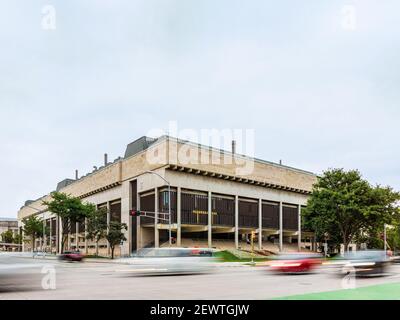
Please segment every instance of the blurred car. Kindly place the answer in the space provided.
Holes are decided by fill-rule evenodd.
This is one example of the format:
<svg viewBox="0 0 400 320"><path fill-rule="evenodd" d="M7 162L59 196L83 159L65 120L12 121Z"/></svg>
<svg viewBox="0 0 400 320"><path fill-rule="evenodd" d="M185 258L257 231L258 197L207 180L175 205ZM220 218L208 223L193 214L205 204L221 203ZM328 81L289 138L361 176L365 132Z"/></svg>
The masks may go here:
<svg viewBox="0 0 400 320"><path fill-rule="evenodd" d="M42 269L47 264L29 262L27 258L31 258L31 252L29 255L5 254L0 254L0 292L9 291L32 290L40 289L43 276Z"/></svg>
<svg viewBox="0 0 400 320"><path fill-rule="evenodd" d="M364 251L359 251L347 253L341 258L337 259L339 267L339 274L343 275L353 273L357 276L369 276L384 275L388 267L391 263L390 257L382 250L362 250Z"/></svg>
<svg viewBox="0 0 400 320"><path fill-rule="evenodd" d="M285 254L279 255L274 257L272 262L269 264L272 271L282 273L289 273L293 274L306 273L312 272L316 267L322 264L323 259L322 255L318 254L310 254Z"/></svg>
<svg viewBox="0 0 400 320"><path fill-rule="evenodd" d="M80 251L66 251L62 254L58 255L58 259L64 261L75 261L79 262L83 260L84 256Z"/></svg>
<svg viewBox="0 0 400 320"><path fill-rule="evenodd" d="M137 255L131 258L125 259L123 261L131 266L130 272L140 275L156 275L193 274L207 273L213 270L213 249L193 248L152 248L150 249L143 249L139 251Z"/></svg>

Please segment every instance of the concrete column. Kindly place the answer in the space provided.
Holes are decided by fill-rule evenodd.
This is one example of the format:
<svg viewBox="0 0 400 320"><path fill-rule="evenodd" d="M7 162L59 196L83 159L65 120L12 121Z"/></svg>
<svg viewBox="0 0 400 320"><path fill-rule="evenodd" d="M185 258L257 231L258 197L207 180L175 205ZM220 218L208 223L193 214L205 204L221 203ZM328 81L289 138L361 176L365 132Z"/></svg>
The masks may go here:
<svg viewBox="0 0 400 320"><path fill-rule="evenodd" d="M109 230L110 218L111 218L110 215L110 208L111 210L110 202L107 202L107 234ZM111 255L111 252L110 247L108 241L107 242L107 251L108 255Z"/></svg>
<svg viewBox="0 0 400 320"><path fill-rule="evenodd" d="M87 219L86 217L84 222L85 224L85 229L84 233L85 241L84 239L85 245L85 252L86 256L88 253L88 243L87 234L88 236L87 227Z"/></svg>
<svg viewBox="0 0 400 320"><path fill-rule="evenodd" d="M76 240L75 238L76 242L76 250L79 250L79 224L80 223L76 222L76 234L75 236Z"/></svg>
<svg viewBox="0 0 400 320"><path fill-rule="evenodd" d="M258 211L259 217L259 227L258 238L258 242L259 250L262 250L262 199L259 199L259 207L258 205L259 213Z"/></svg>
<svg viewBox="0 0 400 320"><path fill-rule="evenodd" d="M177 246L180 247L181 245L181 187L177 187Z"/></svg>
<svg viewBox="0 0 400 320"><path fill-rule="evenodd" d="M49 239L50 253L52 253L52 222L53 218L51 216L49 220L50 221L49 234Z"/></svg>
<svg viewBox="0 0 400 320"><path fill-rule="evenodd" d="M301 249L301 204L299 204L298 207L298 250L300 253Z"/></svg>
<svg viewBox="0 0 400 320"><path fill-rule="evenodd" d="M67 236L67 240L68 238L67 242L68 246L68 250L71 250L72 239L71 238L71 232L69 232Z"/></svg>
<svg viewBox="0 0 400 320"><path fill-rule="evenodd" d="M212 246L212 194L210 190L208 193L208 247L211 248Z"/></svg>
<svg viewBox="0 0 400 320"><path fill-rule="evenodd" d="M159 237L158 222L159 204L159 195L158 188L155 188L155 210L154 229L154 247L157 248L159 247Z"/></svg>
<svg viewBox="0 0 400 320"><path fill-rule="evenodd" d="M137 251L142 248L141 234L140 217L141 216L137 217L136 216L137 222L137 230L136 235L137 241L136 239L137 245ZM140 201L140 196L138 192L137 197L137 210L141 211L140 210L140 206L141 208Z"/></svg>
<svg viewBox="0 0 400 320"><path fill-rule="evenodd" d="M58 242L57 251L58 253L62 253L61 252L63 234L63 230L61 222L61 218L57 217L57 244Z"/></svg>
<svg viewBox="0 0 400 320"><path fill-rule="evenodd" d="M282 252L283 250L283 204L281 201L279 204L279 229L280 227L279 234L279 251Z"/></svg>
<svg viewBox="0 0 400 320"><path fill-rule="evenodd" d="M238 195L236 195L235 198L235 248L238 249L239 247L239 204Z"/></svg>

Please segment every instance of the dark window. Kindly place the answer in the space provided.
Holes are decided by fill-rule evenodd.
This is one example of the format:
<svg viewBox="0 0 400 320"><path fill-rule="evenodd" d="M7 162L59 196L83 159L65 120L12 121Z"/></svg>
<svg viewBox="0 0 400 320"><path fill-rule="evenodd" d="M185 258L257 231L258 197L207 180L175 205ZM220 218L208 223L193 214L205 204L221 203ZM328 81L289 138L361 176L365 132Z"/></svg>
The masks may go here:
<svg viewBox="0 0 400 320"><path fill-rule="evenodd" d="M164 190L159 192L159 212L162 213L168 213L169 211L169 206L168 202L169 198L169 194L168 190ZM171 222L176 224L177 220L177 214L176 216L177 208L177 192L175 191L171 191ZM162 223L169 223L166 221L159 221ZM168 216L162 216L167 219L168 219Z"/></svg>
<svg viewBox="0 0 400 320"><path fill-rule="evenodd" d="M208 225L208 196L205 195L186 193L183 192L181 196L181 224L191 224Z"/></svg>
<svg viewBox="0 0 400 320"><path fill-rule="evenodd" d="M253 227L258 228L259 224L258 223L258 202L239 201L239 227Z"/></svg>
<svg viewBox="0 0 400 320"><path fill-rule="evenodd" d="M216 225L233 226L235 225L235 203L234 199L229 199L217 196L212 196L212 224Z"/></svg>
<svg viewBox="0 0 400 320"><path fill-rule="evenodd" d="M57 225L56 218L52 218L54 219L51 219L51 236L56 236L57 229Z"/></svg>
<svg viewBox="0 0 400 320"><path fill-rule="evenodd" d="M262 206L262 228L280 229L279 228L279 204L268 204L264 203Z"/></svg>
<svg viewBox="0 0 400 320"><path fill-rule="evenodd" d="M121 222L121 202L110 203L110 221Z"/></svg>
<svg viewBox="0 0 400 320"><path fill-rule="evenodd" d="M71 234L75 234L76 232L76 222L72 221L70 223L70 232Z"/></svg>
<svg viewBox="0 0 400 320"><path fill-rule="evenodd" d="M294 207L291 207L283 206L283 229L286 230L297 230L298 228L298 208Z"/></svg>
<svg viewBox="0 0 400 320"><path fill-rule="evenodd" d="M84 233L85 231L85 222L79 222L78 226L79 224L78 232L80 233Z"/></svg>
<svg viewBox="0 0 400 320"><path fill-rule="evenodd" d="M150 216L154 216L155 208L155 197L154 192L153 194L145 195L146 196L141 196L140 201L140 211L148 211ZM154 224L154 220L153 218L145 217L141 217L139 221L143 224Z"/></svg>

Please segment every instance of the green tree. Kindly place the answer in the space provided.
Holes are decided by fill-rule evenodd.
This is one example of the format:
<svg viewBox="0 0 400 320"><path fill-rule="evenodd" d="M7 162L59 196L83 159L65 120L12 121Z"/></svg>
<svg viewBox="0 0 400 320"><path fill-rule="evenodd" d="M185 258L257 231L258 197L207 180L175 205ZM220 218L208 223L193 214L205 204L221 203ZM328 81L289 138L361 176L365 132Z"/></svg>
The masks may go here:
<svg viewBox="0 0 400 320"><path fill-rule="evenodd" d="M30 237L30 240L32 247L33 252L35 249L35 240L43 235L43 223L41 219L34 215L22 219L23 227L23 231L26 236Z"/></svg>
<svg viewBox="0 0 400 320"><path fill-rule="evenodd" d="M111 221L109 225L109 229L107 233L106 238L109 243L111 250L111 258L114 259L114 254L115 246L119 244L123 241L127 240L123 232L125 230L127 230L127 225L124 223L117 222L115 221Z"/></svg>
<svg viewBox="0 0 400 320"><path fill-rule="evenodd" d="M336 246L343 242L346 252L350 243L354 240L358 240L378 230L382 230L385 223L389 224L398 219L399 213L399 209L395 204L400 198L400 194L393 191L390 187L383 188L379 186L373 187L365 180L357 170L332 169L324 172L313 187L312 193L307 203L307 207L303 210L305 225L311 228L316 234L317 240L321 240L327 234Z"/></svg>
<svg viewBox="0 0 400 320"><path fill-rule="evenodd" d="M94 210L88 214L87 219L87 236L86 238L90 240L95 241L96 245L96 256L98 256L99 241L107 236L107 209L102 208L97 210Z"/></svg>
<svg viewBox="0 0 400 320"><path fill-rule="evenodd" d="M22 235L20 233L16 233L13 238L13 243L16 244L22 244Z"/></svg>
<svg viewBox="0 0 400 320"><path fill-rule="evenodd" d="M71 231L71 226L77 222L83 223L85 219L89 214L95 210L95 205L87 203L83 203L79 198L68 195L64 193L56 192L51 193L52 201L44 201L43 204L47 206L47 210L53 213L60 218L62 233L61 252L64 252L65 245L68 235Z"/></svg>
<svg viewBox="0 0 400 320"><path fill-rule="evenodd" d="M2 242L7 243L13 243L13 232L10 230L8 230L1 233L1 236Z"/></svg>

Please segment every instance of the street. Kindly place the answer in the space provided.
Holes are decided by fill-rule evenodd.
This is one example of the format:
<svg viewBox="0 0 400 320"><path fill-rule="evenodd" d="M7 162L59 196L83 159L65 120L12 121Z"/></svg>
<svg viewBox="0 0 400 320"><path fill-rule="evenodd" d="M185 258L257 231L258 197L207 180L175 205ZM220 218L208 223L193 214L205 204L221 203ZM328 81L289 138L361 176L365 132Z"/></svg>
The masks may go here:
<svg viewBox="0 0 400 320"><path fill-rule="evenodd" d="M275 275L266 271L266 267L236 266L229 264L220 263L214 272L210 274L171 276L134 276L129 266L110 262L92 262L74 263L62 262L55 260L34 259L25 257L26 258L8 258L6 264L19 263L31 263L38 266L44 264L56 270L56 289L50 289L46 290L36 287L29 290L25 289L15 290L11 288L0 292L0 300L15 299L43 300L64 299L134 299L180 300L193 299L199 300L206 299L210 300L223 299L270 299L301 294L339 290L343 289L342 284L342 279L324 270L304 275ZM379 284L400 283L400 265L393 265L390 269L388 275L383 277L356 278L356 287L361 287Z"/></svg>

